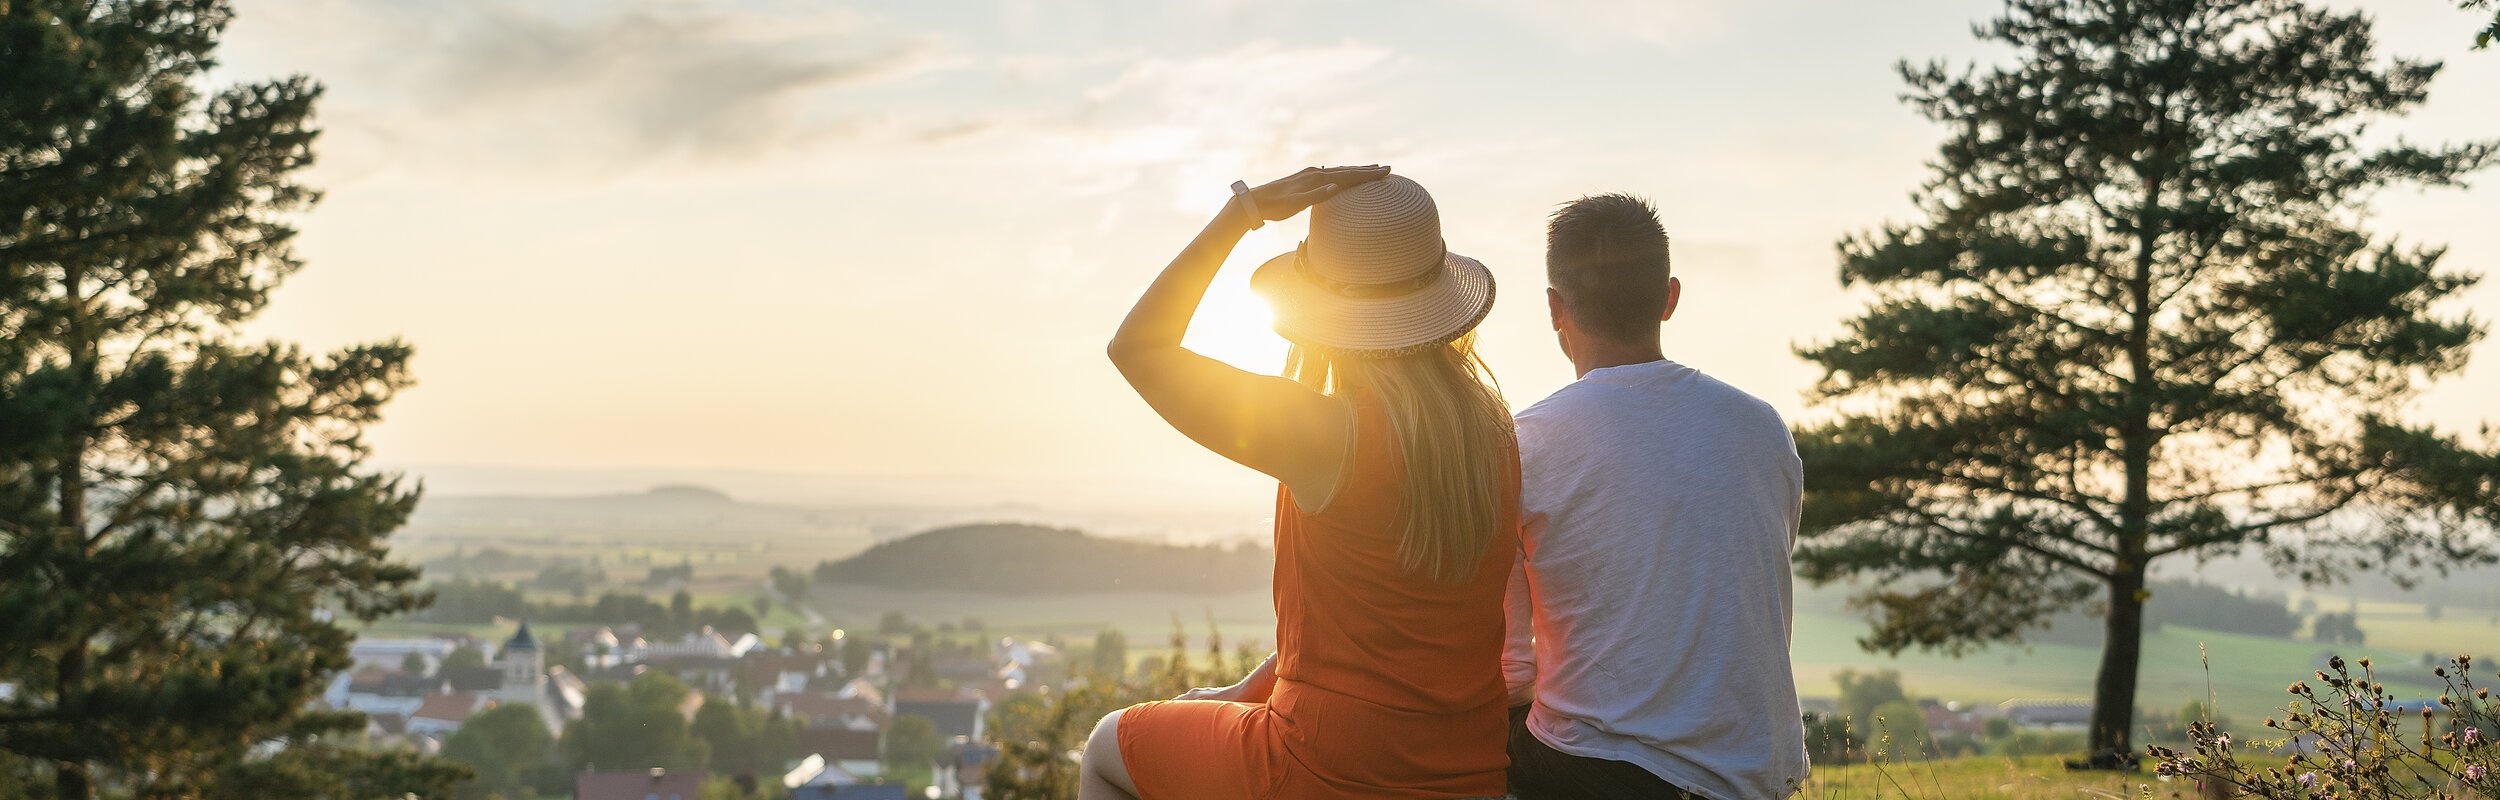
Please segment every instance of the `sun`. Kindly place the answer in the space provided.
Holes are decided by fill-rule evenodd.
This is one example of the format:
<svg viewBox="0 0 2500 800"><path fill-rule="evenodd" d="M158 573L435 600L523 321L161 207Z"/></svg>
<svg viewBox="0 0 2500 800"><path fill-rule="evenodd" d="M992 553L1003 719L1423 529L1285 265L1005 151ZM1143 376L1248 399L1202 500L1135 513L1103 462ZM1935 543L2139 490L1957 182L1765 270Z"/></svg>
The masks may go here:
<svg viewBox="0 0 2500 800"><path fill-rule="evenodd" d="M1263 374L1275 374L1280 370L1287 343L1272 330L1272 312L1265 300L1249 290L1245 275L1227 274L1219 278L1210 288L1191 324L1182 344L1193 351L1225 362L1242 369Z"/></svg>

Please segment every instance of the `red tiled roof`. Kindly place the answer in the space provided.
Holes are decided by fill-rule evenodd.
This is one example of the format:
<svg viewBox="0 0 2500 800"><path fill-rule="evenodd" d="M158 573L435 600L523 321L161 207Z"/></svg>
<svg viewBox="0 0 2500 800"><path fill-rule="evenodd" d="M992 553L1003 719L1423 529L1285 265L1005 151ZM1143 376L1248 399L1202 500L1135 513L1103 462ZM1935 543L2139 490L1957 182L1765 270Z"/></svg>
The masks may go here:
<svg viewBox="0 0 2500 800"><path fill-rule="evenodd" d="M808 717L812 720L833 720L854 715L866 716L882 724L887 716L883 707L863 698L855 697L841 697L827 694L809 693L780 696L776 701L786 714Z"/></svg>
<svg viewBox="0 0 2500 800"><path fill-rule="evenodd" d="M954 702L970 700L979 696L979 692L968 688L910 687L895 688L893 696L897 702Z"/></svg>
<svg viewBox="0 0 2500 800"><path fill-rule="evenodd" d="M478 695L453 692L426 695L417 710L411 714L409 718L423 718L453 722L461 722L478 710L482 704Z"/></svg>
<svg viewBox="0 0 2500 800"><path fill-rule="evenodd" d="M829 761L873 761L878 759L881 735L879 731L856 731L844 729L808 729L797 732L801 753L820 755Z"/></svg>

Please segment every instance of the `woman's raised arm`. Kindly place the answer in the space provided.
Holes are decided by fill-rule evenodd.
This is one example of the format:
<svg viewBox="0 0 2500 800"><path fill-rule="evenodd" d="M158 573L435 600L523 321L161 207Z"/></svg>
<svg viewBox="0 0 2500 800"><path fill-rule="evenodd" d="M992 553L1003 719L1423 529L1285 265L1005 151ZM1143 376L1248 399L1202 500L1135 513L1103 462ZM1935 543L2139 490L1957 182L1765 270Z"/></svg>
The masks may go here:
<svg viewBox="0 0 2500 800"><path fill-rule="evenodd" d="M1216 272L1252 224L1251 214L1262 220L1284 220L1348 187L1388 175L1387 167L1312 168L1250 190L1211 221L1149 286L1133 308L1108 347L1110 358L1141 397L1177 430L1216 453L1271 476L1306 495L1323 494L1335 484L1348 438L1351 411L1338 401L1287 379L1248 372L1182 348L1182 338Z"/></svg>

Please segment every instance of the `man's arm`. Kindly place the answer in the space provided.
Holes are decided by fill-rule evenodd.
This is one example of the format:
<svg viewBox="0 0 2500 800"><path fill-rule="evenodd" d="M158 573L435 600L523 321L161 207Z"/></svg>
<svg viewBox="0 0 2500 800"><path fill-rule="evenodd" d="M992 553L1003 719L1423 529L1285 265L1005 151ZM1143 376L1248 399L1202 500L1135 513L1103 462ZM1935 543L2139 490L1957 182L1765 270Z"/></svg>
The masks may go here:
<svg viewBox="0 0 2500 800"><path fill-rule="evenodd" d="M1524 705L1535 700L1536 669L1533 631L1533 595L1524 549L1514 557L1505 597L1506 631L1502 663L1502 669L1511 707Z"/></svg>

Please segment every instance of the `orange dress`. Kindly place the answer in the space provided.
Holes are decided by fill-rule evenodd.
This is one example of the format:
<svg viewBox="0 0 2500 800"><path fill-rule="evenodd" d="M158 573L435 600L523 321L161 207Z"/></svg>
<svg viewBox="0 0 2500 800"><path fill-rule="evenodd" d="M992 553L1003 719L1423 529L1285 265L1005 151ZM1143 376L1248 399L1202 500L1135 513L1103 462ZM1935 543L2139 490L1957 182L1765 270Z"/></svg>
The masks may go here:
<svg viewBox="0 0 2500 800"><path fill-rule="evenodd" d="M1446 799L1499 796L1506 792L1506 695L1499 665L1504 631L1503 596L1517 546L1517 454L1506 450L1500 531L1475 575L1451 585L1405 571L1397 554L1404 527L1404 472L1386 418L1372 402L1357 401L1358 431L1352 472L1326 509L1307 515L1279 488L1273 590L1277 624L1276 686L1268 702L1160 701L1133 706L1122 715L1117 733L1122 759L1143 800L1358 798Z"/></svg>

